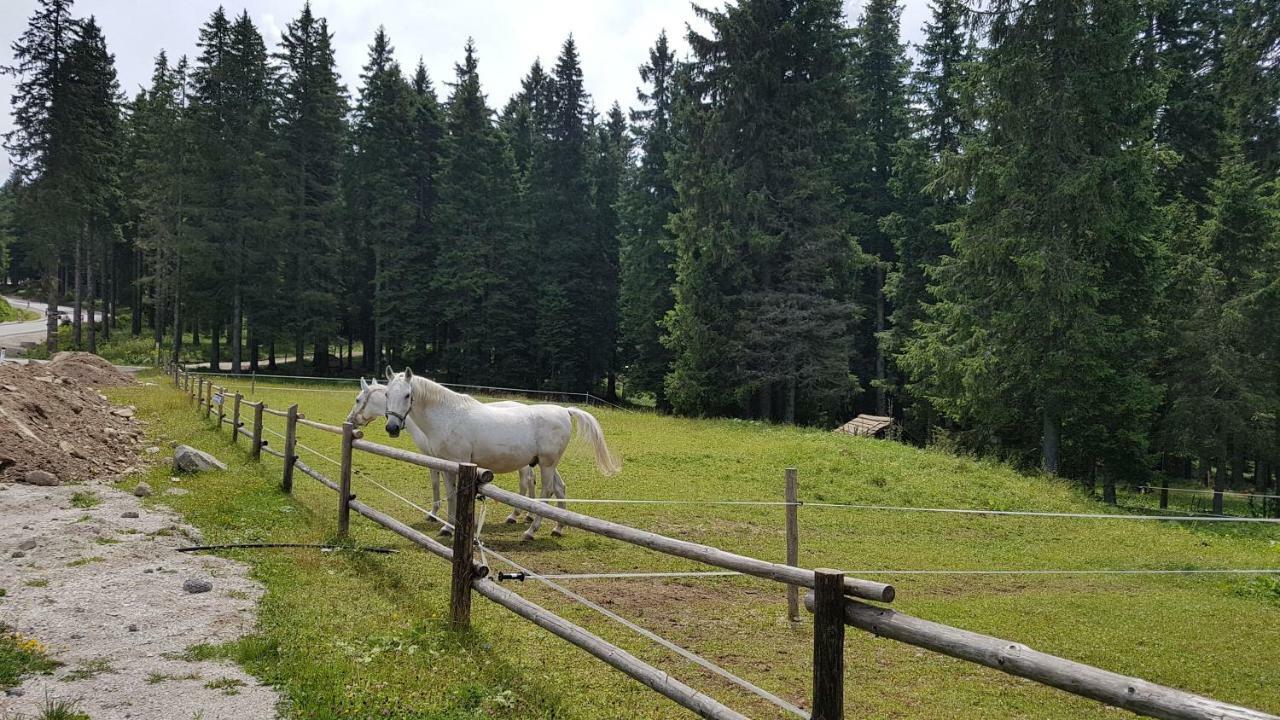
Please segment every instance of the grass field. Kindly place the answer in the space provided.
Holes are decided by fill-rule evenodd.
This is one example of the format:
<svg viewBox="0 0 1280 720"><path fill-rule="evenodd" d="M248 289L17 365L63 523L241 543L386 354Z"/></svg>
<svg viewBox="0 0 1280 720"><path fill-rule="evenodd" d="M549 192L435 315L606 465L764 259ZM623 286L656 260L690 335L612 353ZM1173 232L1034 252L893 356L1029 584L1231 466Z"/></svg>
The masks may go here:
<svg viewBox="0 0 1280 720"><path fill-rule="evenodd" d="M1280 583L1272 576L897 576L876 574L875 569L1156 569L1280 567L1280 530L1273 526L946 515L802 507L800 511L801 564L844 568L897 585L900 611L1029 644L1036 649L1259 709L1280 713ZM267 586L257 636L228 647L195 649L194 653L230 655L282 690L293 718L667 718L688 713L592 658L477 596L475 630L461 635L446 629L449 567L357 516L351 528L356 542L401 548L396 555L279 550L235 551ZM743 422L682 419L594 408L625 467L617 478L596 475L585 446L574 445L562 469L570 497L781 500L783 468L798 467L803 500L906 506L1106 512L1062 482L1017 474L997 464L825 432ZM749 578L566 581L573 589L797 704L807 705L811 624L789 625L782 586ZM207 543L326 541L336 527L336 497L299 473L292 498L279 493L280 461L265 455L259 466L201 419L182 394L163 386L112 391L114 400L136 404L158 439L193 444L229 462L230 471L182 481L190 495L163 497L203 530ZM850 629L847 644L847 707L851 718L1068 718L1113 716L1120 712L1050 689ZM782 507L688 505L581 505L575 510L769 560L784 558ZM492 508L484 534L487 544L541 573L709 569L571 529L563 539L551 538L548 523L533 543L518 542L523 527L500 524L507 508ZM785 717L779 711L601 617L531 582L513 588L752 717ZM271 386L258 381L255 396L280 409L295 401L310 419L339 423L350 408L355 386L335 394L316 386ZM358 452L355 467L422 503L431 498L425 471ZM429 530L417 513L356 475L353 488L361 500ZM300 426L300 442L335 459L339 438ZM411 448L407 435L391 441L378 424L365 430L372 441ZM148 476L159 498L171 484L167 468L157 468ZM329 463L301 450L304 461L320 469ZM513 476L498 481L514 490Z"/></svg>

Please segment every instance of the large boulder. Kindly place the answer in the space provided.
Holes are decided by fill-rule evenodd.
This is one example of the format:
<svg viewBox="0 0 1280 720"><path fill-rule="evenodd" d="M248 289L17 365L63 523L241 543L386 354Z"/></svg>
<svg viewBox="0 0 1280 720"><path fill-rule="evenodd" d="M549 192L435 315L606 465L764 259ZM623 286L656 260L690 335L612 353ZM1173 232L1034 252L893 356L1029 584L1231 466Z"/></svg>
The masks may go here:
<svg viewBox="0 0 1280 720"><path fill-rule="evenodd" d="M23 476L22 481L30 485L43 486L56 486L61 484L60 479L55 475L49 472L41 470L30 470Z"/></svg>
<svg viewBox="0 0 1280 720"><path fill-rule="evenodd" d="M174 470L184 472L197 472L216 469L221 470L226 470L227 466L209 454L186 445L178 445L174 451Z"/></svg>

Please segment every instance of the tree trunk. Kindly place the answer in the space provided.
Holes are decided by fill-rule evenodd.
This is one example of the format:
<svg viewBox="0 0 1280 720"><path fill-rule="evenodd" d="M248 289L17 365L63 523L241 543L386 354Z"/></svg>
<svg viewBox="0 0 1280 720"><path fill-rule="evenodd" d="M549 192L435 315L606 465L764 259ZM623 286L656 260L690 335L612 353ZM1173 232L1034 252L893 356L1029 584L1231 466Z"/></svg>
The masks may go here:
<svg viewBox="0 0 1280 720"><path fill-rule="evenodd" d="M301 369L303 360L305 356L304 341L303 337L300 334L294 337L294 363L296 368Z"/></svg>
<svg viewBox="0 0 1280 720"><path fill-rule="evenodd" d="M876 334L876 400L877 414L883 416L888 414L888 408L885 384L886 376L886 362L880 334L884 332L886 316L884 285L884 269L882 263L877 263L876 270ZM1057 474L1056 467L1052 474Z"/></svg>
<svg viewBox="0 0 1280 720"><path fill-rule="evenodd" d="M1228 473L1227 462L1223 461L1223 456L1219 456L1219 463L1215 474L1214 493L1212 499L1212 512L1215 514L1223 514L1223 492L1228 482L1227 473Z"/></svg>
<svg viewBox="0 0 1280 720"><path fill-rule="evenodd" d="M1043 411L1042 420L1043 425L1042 434L1042 467L1045 472L1051 475L1058 475L1060 471L1061 428L1060 420L1047 408Z"/></svg>
<svg viewBox="0 0 1280 720"><path fill-rule="evenodd" d="M181 357L182 343L182 318L180 312L180 286L178 279L181 267L180 257L175 263L175 267L173 279L174 292L172 317L173 329L172 351L173 357L173 362L178 363Z"/></svg>
<svg viewBox="0 0 1280 720"><path fill-rule="evenodd" d="M1199 477L1202 487L1208 488L1210 483L1211 463L1211 459L1205 456L1201 456L1198 461L1198 469Z"/></svg>
<svg viewBox="0 0 1280 720"><path fill-rule="evenodd" d="M221 323L216 321L212 324L211 333L210 371L214 372L220 372L221 368Z"/></svg>
<svg viewBox="0 0 1280 720"><path fill-rule="evenodd" d="M347 337L346 362L345 368L349 370L354 368L353 361L353 336L349 333Z"/></svg>
<svg viewBox="0 0 1280 720"><path fill-rule="evenodd" d="M269 342L268 359L268 369L273 372L277 369L276 346L274 336Z"/></svg>
<svg viewBox="0 0 1280 720"><path fill-rule="evenodd" d="M86 289L88 301L88 352L96 354L96 328L97 324L95 314L96 307L95 298L95 287L94 262L91 251L87 247L85 262Z"/></svg>
<svg viewBox="0 0 1280 720"><path fill-rule="evenodd" d="M319 375L327 375L329 368L328 338L318 338L314 346L313 361L313 367L317 370Z"/></svg>
<svg viewBox="0 0 1280 720"><path fill-rule="evenodd" d="M47 312L46 323L47 336L46 341L46 347L50 356L58 351L58 331L60 314L58 308L59 303L58 282L58 266L53 266L45 275Z"/></svg>
<svg viewBox="0 0 1280 720"><path fill-rule="evenodd" d="M143 294L140 280L142 275L142 249L135 249L133 256L133 290L131 326L131 335L136 338L141 336L142 330L142 302Z"/></svg>
<svg viewBox="0 0 1280 720"><path fill-rule="evenodd" d="M1111 473L1104 473L1103 490L1103 494L1104 502L1113 506L1117 504L1116 482ZM1090 471L1096 473L1096 469Z"/></svg>
<svg viewBox="0 0 1280 720"><path fill-rule="evenodd" d="M76 239L74 250L73 268L74 276L74 296L73 309L74 313L73 324L73 345L74 349L80 349L82 342L82 326L83 292L82 277L83 237L84 233L82 228Z"/></svg>
<svg viewBox="0 0 1280 720"><path fill-rule="evenodd" d="M1245 460L1242 446L1234 440L1232 444L1231 467L1231 486L1236 489L1242 488L1244 483L1245 465Z"/></svg>
<svg viewBox="0 0 1280 720"><path fill-rule="evenodd" d="M787 379L785 383L785 393L783 413L783 421L788 424L794 424L795 420L796 392L796 383L793 367L793 372Z"/></svg>
<svg viewBox="0 0 1280 720"><path fill-rule="evenodd" d="M231 347L232 372L239 375L242 371L241 358L243 317L242 308L242 294L239 281L237 278L233 295L233 306L231 331L228 336Z"/></svg>

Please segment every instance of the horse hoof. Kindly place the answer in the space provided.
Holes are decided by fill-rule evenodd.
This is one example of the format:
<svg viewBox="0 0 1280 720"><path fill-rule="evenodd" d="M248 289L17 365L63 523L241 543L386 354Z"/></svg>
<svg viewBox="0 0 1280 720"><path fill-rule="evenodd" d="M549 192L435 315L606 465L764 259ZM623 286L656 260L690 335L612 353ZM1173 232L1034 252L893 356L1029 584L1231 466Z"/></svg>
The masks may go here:
<svg viewBox="0 0 1280 720"><path fill-rule="evenodd" d="M515 524L516 522L517 521L515 517L508 517L504 520L505 524Z"/></svg>
<svg viewBox="0 0 1280 720"><path fill-rule="evenodd" d="M551 535L558 538L563 536L563 532L559 529L554 529L551 531Z"/></svg>
<svg viewBox="0 0 1280 720"><path fill-rule="evenodd" d="M528 542L533 540L534 536L528 533L524 533L522 536L522 542Z"/></svg>
<svg viewBox="0 0 1280 720"><path fill-rule="evenodd" d="M439 536L445 537L452 536L452 531L447 528L442 528L439 532Z"/></svg>

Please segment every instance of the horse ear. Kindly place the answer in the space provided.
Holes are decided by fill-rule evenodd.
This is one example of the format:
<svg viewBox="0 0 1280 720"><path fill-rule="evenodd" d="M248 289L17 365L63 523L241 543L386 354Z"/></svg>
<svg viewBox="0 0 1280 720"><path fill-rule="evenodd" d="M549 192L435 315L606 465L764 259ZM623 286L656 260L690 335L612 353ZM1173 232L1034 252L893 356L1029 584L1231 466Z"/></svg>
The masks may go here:
<svg viewBox="0 0 1280 720"><path fill-rule="evenodd" d="M368 390L369 385L365 378L362 375L360 379L361 386L361 390L364 391Z"/></svg>
<svg viewBox="0 0 1280 720"><path fill-rule="evenodd" d="M405 380L410 380L414 377L410 367L406 366L405 375Z"/></svg>
<svg viewBox="0 0 1280 720"><path fill-rule="evenodd" d="M395 373L392 368L388 365L385 370L385 376L388 381L394 380Z"/></svg>

